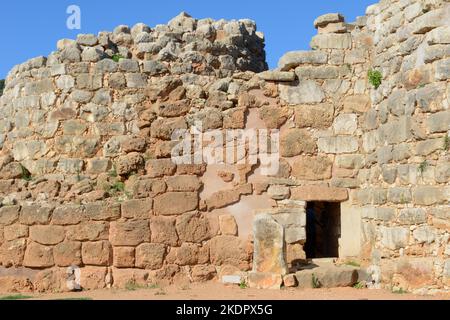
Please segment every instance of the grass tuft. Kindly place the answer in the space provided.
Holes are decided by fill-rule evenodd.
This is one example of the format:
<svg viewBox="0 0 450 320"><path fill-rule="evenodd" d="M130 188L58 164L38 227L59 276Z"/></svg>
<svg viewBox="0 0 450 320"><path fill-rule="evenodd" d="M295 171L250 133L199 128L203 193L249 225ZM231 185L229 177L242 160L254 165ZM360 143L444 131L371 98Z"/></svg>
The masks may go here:
<svg viewBox="0 0 450 320"><path fill-rule="evenodd" d="M15 294L17 295L11 295L0 297L0 300L24 300L33 298L34 297L20 294Z"/></svg>
<svg viewBox="0 0 450 320"><path fill-rule="evenodd" d="M368 75L369 83L376 89L378 89L382 82L382 75L380 71L376 70L370 70L368 71Z"/></svg>
<svg viewBox="0 0 450 320"><path fill-rule="evenodd" d="M114 54L112 57L112 60L117 63L118 61L119 63L120 59L124 59L125 57L120 54L116 54L118 53Z"/></svg>

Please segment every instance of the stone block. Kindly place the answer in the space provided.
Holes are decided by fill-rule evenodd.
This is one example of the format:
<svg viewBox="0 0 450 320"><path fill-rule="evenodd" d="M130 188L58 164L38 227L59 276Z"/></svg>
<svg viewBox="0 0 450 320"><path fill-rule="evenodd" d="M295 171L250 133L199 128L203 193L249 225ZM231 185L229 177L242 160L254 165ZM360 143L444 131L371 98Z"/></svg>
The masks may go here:
<svg viewBox="0 0 450 320"><path fill-rule="evenodd" d="M32 205L28 206L23 206L21 210L19 221L23 224L27 225L44 224L48 224L50 220L51 214L53 210L53 207L48 207L37 205Z"/></svg>
<svg viewBox="0 0 450 320"><path fill-rule="evenodd" d="M327 53L319 51L293 51L285 54L279 61L278 65L280 70L283 71L294 69L298 66L304 64L326 64L328 60L328 56Z"/></svg>
<svg viewBox="0 0 450 320"><path fill-rule="evenodd" d="M425 223L427 219L426 213L425 209L421 208L404 208L406 209L401 209L399 212L398 219L401 224L411 225L415 225Z"/></svg>
<svg viewBox="0 0 450 320"><path fill-rule="evenodd" d="M121 204L121 213L122 217L130 219L148 219L152 215L153 199L135 199L126 201Z"/></svg>
<svg viewBox="0 0 450 320"><path fill-rule="evenodd" d="M380 229L381 233L381 238L383 246L387 248L392 250L396 250L407 246L409 241L409 229L401 227L383 227Z"/></svg>
<svg viewBox="0 0 450 320"><path fill-rule="evenodd" d="M267 191L268 196L275 200L281 200L289 198L290 194L290 190L289 187L281 185L270 185Z"/></svg>
<svg viewBox="0 0 450 320"><path fill-rule="evenodd" d="M333 125L334 131L336 135L352 135L356 131L358 124L357 119L357 115L355 114L341 114L336 117L333 123Z"/></svg>
<svg viewBox="0 0 450 320"><path fill-rule="evenodd" d="M151 243L160 243L165 244L169 246L178 246L178 235L176 230L175 223L176 222L175 218L169 217L156 216L151 218L150 224L151 234Z"/></svg>
<svg viewBox="0 0 450 320"><path fill-rule="evenodd" d="M99 201L101 202L90 203L86 204L84 212L89 219L95 221L111 221L119 219L121 215L121 208L120 204L116 203L109 203Z"/></svg>
<svg viewBox="0 0 450 320"><path fill-rule="evenodd" d="M327 128L331 126L333 122L334 108L332 104L324 103L326 104L312 105L300 105L295 107L295 123L298 128L305 128L309 127L314 128Z"/></svg>
<svg viewBox="0 0 450 320"><path fill-rule="evenodd" d="M51 247L45 246L32 242L26 248L23 262L23 266L33 268L46 268L54 266L53 251Z"/></svg>
<svg viewBox="0 0 450 320"><path fill-rule="evenodd" d="M330 179L332 172L332 166L333 164L329 158L325 156L305 156L297 158L292 166L292 176L300 180L313 180L313 181Z"/></svg>
<svg viewBox="0 0 450 320"><path fill-rule="evenodd" d="M272 106L262 106L259 110L259 116L264 122L268 130L269 129L279 129L287 121L291 114L290 109L284 107Z"/></svg>
<svg viewBox="0 0 450 320"><path fill-rule="evenodd" d="M106 267L94 267L88 266L90 267L85 267L81 269L80 276L80 283L81 287L85 290L93 290L102 289L107 286L107 277L108 271Z"/></svg>
<svg viewBox="0 0 450 320"><path fill-rule="evenodd" d="M195 176L191 175L177 175L179 176L169 177L167 178L166 182L168 189L168 191L183 192L192 192L197 191L201 188L202 184L200 180Z"/></svg>
<svg viewBox="0 0 450 320"><path fill-rule="evenodd" d="M433 113L435 114L430 114L427 118L426 123L427 127L427 131L430 133L446 132L450 130L450 111L442 111L444 112ZM450 73L449 76L450 78Z"/></svg>
<svg viewBox="0 0 450 320"><path fill-rule="evenodd" d="M75 241L65 241L56 245L53 249L53 253L54 259L56 266L63 267L68 267L73 265L77 266L81 264L82 260L81 257L81 242Z"/></svg>
<svg viewBox="0 0 450 320"><path fill-rule="evenodd" d="M299 129L290 129L280 135L280 150L281 156L286 157L291 157L302 154L312 154L316 152L317 148L316 142L310 134L310 133L305 130Z"/></svg>
<svg viewBox="0 0 450 320"><path fill-rule="evenodd" d="M103 266L109 266L112 259L112 249L110 243L107 241L98 241L96 242L84 242L82 245L82 260L84 265Z"/></svg>
<svg viewBox="0 0 450 320"><path fill-rule="evenodd" d="M432 227L428 226L419 226L418 228L413 231L413 236L416 241L421 244L423 243L430 244L435 241L437 234L436 229Z"/></svg>
<svg viewBox="0 0 450 320"><path fill-rule="evenodd" d="M176 164L173 163L171 159L158 159L156 160L151 160L146 163L147 176L152 177L152 178L166 176L170 176L174 174L176 170Z"/></svg>
<svg viewBox="0 0 450 320"><path fill-rule="evenodd" d="M222 235L238 236L238 227L235 219L233 215L227 214L229 215L223 215L219 216L219 228Z"/></svg>
<svg viewBox="0 0 450 320"><path fill-rule="evenodd" d="M319 138L317 143L319 150L326 153L339 154L348 153L352 153L358 151L359 146L358 139L352 136L333 136L331 137L327 137Z"/></svg>
<svg viewBox="0 0 450 320"><path fill-rule="evenodd" d="M396 212L397 211L393 208L381 207L363 207L362 210L361 214L362 218L378 220L383 221L390 221L394 220Z"/></svg>
<svg viewBox="0 0 450 320"><path fill-rule="evenodd" d="M158 196L154 200L154 211L156 215L177 215L197 209L199 201L198 194L197 192L168 192Z"/></svg>
<svg viewBox="0 0 450 320"><path fill-rule="evenodd" d="M55 245L63 241L65 237L65 232L64 227L60 226L55 226L51 225L51 226L38 225L36 226L30 226L30 238L34 241L40 244L47 245Z"/></svg>
<svg viewBox="0 0 450 320"><path fill-rule="evenodd" d="M283 275L287 273L287 268L284 256L284 228L279 224L268 214L260 214L255 217L253 224L254 244L254 254L253 271L259 273L273 273Z"/></svg>
<svg viewBox="0 0 450 320"><path fill-rule="evenodd" d="M344 18L341 14L337 13L330 13L318 17L314 22L314 26L316 29L320 27L321 28L325 27L329 24L331 23L335 23L344 22Z"/></svg>
<svg viewBox="0 0 450 320"><path fill-rule="evenodd" d="M177 218L176 223L176 230L178 235L181 242L185 242L200 243L206 240L210 237L210 225L208 220L203 216L192 213L187 213Z"/></svg>
<svg viewBox="0 0 450 320"><path fill-rule="evenodd" d="M112 222L110 228L110 241L113 246L135 246L141 243L150 241L150 228L148 220L135 220L137 221L116 222Z"/></svg>
<svg viewBox="0 0 450 320"><path fill-rule="evenodd" d="M414 204L419 205L423 205L428 206L438 204L449 199L445 197L443 188L439 186L419 186L414 188L413 189L413 200Z"/></svg>
<svg viewBox="0 0 450 320"><path fill-rule="evenodd" d="M296 76L294 72L274 71L266 71L258 74L258 77L262 79L267 81L286 82L290 82L295 81L296 77Z"/></svg>
<svg viewBox="0 0 450 320"><path fill-rule="evenodd" d="M113 263L114 267L121 268L133 268L135 265L135 248L133 247L115 247L113 251Z"/></svg>
<svg viewBox="0 0 450 320"><path fill-rule="evenodd" d="M70 225L74 225L78 224L83 221L87 221L88 219L87 215L86 215L84 210L84 206L78 205L66 205L60 206L55 208L52 215L52 224L57 225L65 226Z"/></svg>
<svg viewBox="0 0 450 320"><path fill-rule="evenodd" d="M298 85L288 85L280 84L279 86L281 99L286 102L290 105L309 104L316 103L321 103L325 99L325 95L322 89L315 81L311 80L301 80Z"/></svg>
<svg viewBox="0 0 450 320"><path fill-rule="evenodd" d="M370 109L371 105L371 101L369 96L360 94L361 95L356 95L346 96L344 99L344 112L349 112L364 113L368 111Z"/></svg>
<svg viewBox="0 0 450 320"><path fill-rule="evenodd" d="M166 254L166 248L164 244L143 243L136 248L136 267L144 269L156 270L161 268L163 265L164 258Z"/></svg>
<svg viewBox="0 0 450 320"><path fill-rule="evenodd" d="M210 259L212 264L218 266L225 266L227 265L235 267L242 271L246 271L250 269L249 263L251 260L252 253L247 246L247 243L243 240L237 237L231 236L217 236L212 239L209 243L210 249Z"/></svg>
<svg viewBox="0 0 450 320"><path fill-rule="evenodd" d="M18 220L19 218L20 206L4 206L0 208L0 225L8 225L12 224Z"/></svg>
<svg viewBox="0 0 450 320"><path fill-rule="evenodd" d="M87 222L83 222L77 225L67 227L67 239L71 240L80 241L91 241L104 240L108 240L108 234L109 226L107 222L100 222L91 221Z"/></svg>
<svg viewBox="0 0 450 320"><path fill-rule="evenodd" d="M352 45L352 38L351 34L347 33L345 34L321 34L314 36L310 44L312 49L350 49Z"/></svg>
<svg viewBox="0 0 450 320"><path fill-rule="evenodd" d="M291 193L291 199L295 200L312 201L321 201L340 202L348 200L348 194L347 189L343 188L331 187L319 185L311 185L309 186L303 186L292 188Z"/></svg>

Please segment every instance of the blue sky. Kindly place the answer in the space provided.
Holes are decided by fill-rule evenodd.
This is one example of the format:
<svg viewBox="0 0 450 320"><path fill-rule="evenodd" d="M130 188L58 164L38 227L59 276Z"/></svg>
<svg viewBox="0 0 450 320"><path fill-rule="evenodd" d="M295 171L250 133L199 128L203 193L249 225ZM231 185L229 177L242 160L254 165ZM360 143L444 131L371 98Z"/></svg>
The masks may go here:
<svg viewBox="0 0 450 320"><path fill-rule="evenodd" d="M104 30L109 31L119 24L133 25L141 21L151 26L166 23L183 10L197 18L232 19L249 18L256 21L259 30L265 33L267 60L271 68L276 67L279 58L287 51L308 49L311 37L316 34L313 24L314 19L320 15L332 12L341 12L349 22L354 21L356 17L364 14L367 6L376 2L376 0L319 0L315 1L289 0L266 1L262 0L224 0L220 1L208 0L127 0L123 1L105 0L48 0L30 1L17 0L1 2L0 24L2 47L0 51L0 78L4 78L9 70L15 65L37 56L47 55L56 48L56 41L63 38L75 38L78 33L97 33ZM67 30L66 25L67 16L66 8L73 3L81 8L82 30Z"/></svg>

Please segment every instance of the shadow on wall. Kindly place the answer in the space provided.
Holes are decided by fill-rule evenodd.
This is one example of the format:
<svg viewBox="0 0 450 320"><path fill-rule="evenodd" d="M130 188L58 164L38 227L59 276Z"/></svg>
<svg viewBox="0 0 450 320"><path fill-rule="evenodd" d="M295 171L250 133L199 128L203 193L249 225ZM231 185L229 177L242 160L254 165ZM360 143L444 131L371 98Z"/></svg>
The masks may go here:
<svg viewBox="0 0 450 320"><path fill-rule="evenodd" d="M5 80L3 79L1 80L0 81L0 96L4 95L3 94L3 92L5 84Z"/></svg>

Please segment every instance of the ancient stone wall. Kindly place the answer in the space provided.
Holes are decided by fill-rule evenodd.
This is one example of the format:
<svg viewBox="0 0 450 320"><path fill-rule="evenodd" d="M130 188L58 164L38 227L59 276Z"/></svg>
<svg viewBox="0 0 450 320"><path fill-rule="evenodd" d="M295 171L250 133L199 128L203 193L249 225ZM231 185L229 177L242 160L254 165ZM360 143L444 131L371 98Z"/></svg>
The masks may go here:
<svg viewBox="0 0 450 320"><path fill-rule="evenodd" d="M0 265L0 287L26 287L37 290L67 290L76 266L81 268L81 286L88 289L169 281L199 281L246 272L253 287L280 287L283 275L292 271L294 261L305 260L305 205L312 200L341 203L341 233L339 257L359 259L375 273L381 272L383 284L425 292L448 288L450 275L449 242L450 168L448 154L449 144L449 5L447 1L389 1L368 7L367 15L347 24L340 14L321 15L314 23L319 33L311 40L312 51L289 52L281 58L277 69L265 72L264 37L252 21L196 20L182 13L167 25L150 28L140 23L131 29L122 25L113 32L79 36L76 41L58 41L58 50L46 58L40 57L14 68L7 77L4 95L0 99L0 139L2 150L0 161ZM212 164L174 164L172 151L177 144L171 135L178 129L189 129L200 121L203 131L259 129L279 130L280 167L277 174L263 175L262 163L249 163L253 152L246 141L240 163ZM383 78L377 89L368 80L368 70L378 70Z"/></svg>
<svg viewBox="0 0 450 320"><path fill-rule="evenodd" d="M358 174L361 187L353 193L353 202L362 205L364 256L370 257L372 263L381 267L383 280L406 290L448 288L450 276L449 244L450 172L449 149L450 107L450 4L446 1L384 1L367 9L367 29L373 36L372 68L380 70L383 75L383 81L379 88L370 92L372 107L364 115L360 122L363 144L362 149L366 165Z"/></svg>

